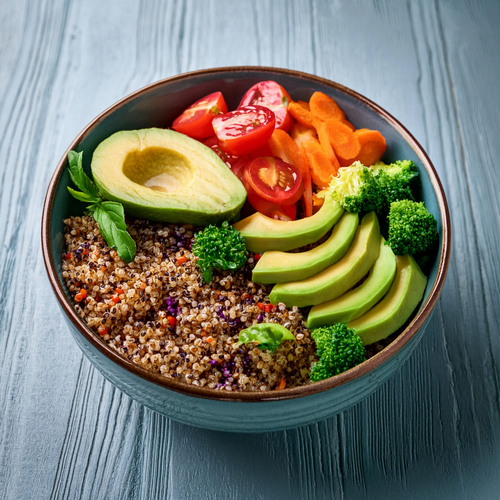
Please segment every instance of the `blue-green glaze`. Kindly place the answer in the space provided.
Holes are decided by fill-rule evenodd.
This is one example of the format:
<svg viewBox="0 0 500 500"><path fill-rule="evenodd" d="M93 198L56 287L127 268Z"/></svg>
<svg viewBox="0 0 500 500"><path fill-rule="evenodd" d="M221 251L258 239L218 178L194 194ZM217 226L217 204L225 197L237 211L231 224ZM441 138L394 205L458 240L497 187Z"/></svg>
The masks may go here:
<svg viewBox="0 0 500 500"><path fill-rule="evenodd" d="M414 149L400 132L383 116L356 96L317 79L308 79L306 75L255 68L243 70L216 70L212 72L200 72L178 80L160 82L121 103L110 113L106 114L85 130L79 141L70 147L84 152L84 167L89 174L92 153L98 144L110 135L120 130L153 127L167 127L182 110L200 97L215 91L222 91L230 109L236 107L241 97L248 88L258 81L273 79L285 87L294 99L307 100L315 90L323 91L335 98L353 124L358 127L379 130L386 139L388 147L384 160L389 162L401 159L412 159L419 168L421 183L420 197L437 219L440 236L440 248L429 274L423 305L433 292L433 305L444 280L449 250L449 239L442 229L447 219L444 197L440 200L435 188L437 182L424 167L424 157ZM224 431L247 432L266 432L306 425L326 418L344 410L368 396L390 378L409 356L421 338L429 318L429 314L416 333L393 355L367 373L323 392L289 399L281 399L277 391L276 399L259 402L239 401L223 401L183 394L144 378L118 364L81 333L73 320L64 312L75 341L95 367L109 380L129 396L148 407L175 420L196 426ZM63 218L82 213L83 205L71 197L66 188L70 177L65 169L58 179L52 204L46 200L47 235L41 238L50 238L52 257L60 289L64 289L65 299L69 305L72 299L66 289L61 273L61 256L64 247ZM440 275L440 281L435 290L436 280ZM49 255L45 255L47 267Z"/></svg>

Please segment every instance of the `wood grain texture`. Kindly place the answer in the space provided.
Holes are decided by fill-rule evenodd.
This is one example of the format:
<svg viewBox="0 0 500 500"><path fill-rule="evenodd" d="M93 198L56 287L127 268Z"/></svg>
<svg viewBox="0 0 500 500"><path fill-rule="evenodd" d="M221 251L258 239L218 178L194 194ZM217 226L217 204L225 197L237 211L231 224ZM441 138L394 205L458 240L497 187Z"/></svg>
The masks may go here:
<svg viewBox="0 0 500 500"><path fill-rule="evenodd" d="M499 274L500 178L496 161L500 154L500 116L499 2L483 0L358 1L212 0L94 0L83 2L72 0L21 1L0 3L0 499L263 499L495 499L499 497L500 351L500 291ZM253 436L217 433L176 424L138 405L112 387L83 358L68 334L44 274L39 241L40 214L46 187L57 161L74 136L99 112L129 92L158 79L196 68L257 64L304 70L343 83L379 103L403 122L428 151L444 184L450 205L453 228L453 251L447 283L422 343L400 372L374 395L345 413L316 425L285 432Z"/></svg>

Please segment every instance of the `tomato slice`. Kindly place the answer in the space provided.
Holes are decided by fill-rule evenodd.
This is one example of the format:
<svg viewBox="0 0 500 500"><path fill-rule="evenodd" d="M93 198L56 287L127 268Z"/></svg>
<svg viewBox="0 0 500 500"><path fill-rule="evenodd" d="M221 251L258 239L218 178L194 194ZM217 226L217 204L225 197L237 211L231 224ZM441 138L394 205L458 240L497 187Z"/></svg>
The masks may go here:
<svg viewBox="0 0 500 500"><path fill-rule="evenodd" d="M203 142L203 144L212 149L230 168L234 166L241 158L241 157L233 155L232 154L225 152L216 136L213 136Z"/></svg>
<svg viewBox="0 0 500 500"><path fill-rule="evenodd" d="M261 157L253 160L245 167L244 174L245 182L261 197L271 202L281 205L288 205L296 203L302 195L304 190L302 181L302 177L298 169L276 157Z"/></svg>
<svg viewBox="0 0 500 500"><path fill-rule="evenodd" d="M268 217L280 220L287 221L295 220L296 216L296 205L294 204L283 206L264 199L258 195L250 188L250 189L247 193L248 200L252 207L257 211Z"/></svg>
<svg viewBox="0 0 500 500"><path fill-rule="evenodd" d="M222 146L225 151L237 156L246 155L256 150L265 144L273 133L275 126L275 117L273 112L265 107L252 105L240 108L231 112L216 116L212 122L213 129Z"/></svg>
<svg viewBox="0 0 500 500"><path fill-rule="evenodd" d="M292 99L285 89L275 81L262 81L251 87L244 95L238 107L239 108L250 105L257 105L266 107L272 110L275 115L275 127L287 131L292 125L293 119L287 108Z"/></svg>
<svg viewBox="0 0 500 500"><path fill-rule="evenodd" d="M197 101L186 109L181 115L174 120L172 127L176 131L184 134L196 139L204 139L213 135L212 120L217 115L227 113L228 109L223 96L221 92L214 92Z"/></svg>

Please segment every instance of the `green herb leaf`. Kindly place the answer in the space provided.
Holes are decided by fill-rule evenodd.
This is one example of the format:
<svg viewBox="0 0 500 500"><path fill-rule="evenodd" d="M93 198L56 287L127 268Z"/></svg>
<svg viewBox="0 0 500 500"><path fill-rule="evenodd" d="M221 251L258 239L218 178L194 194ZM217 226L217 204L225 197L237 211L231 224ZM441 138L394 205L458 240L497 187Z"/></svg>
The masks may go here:
<svg viewBox="0 0 500 500"><path fill-rule="evenodd" d="M83 170L83 152L78 153L74 151L69 151L68 154L69 169L69 174L73 183L82 191L97 201L101 200L98 190L96 186Z"/></svg>
<svg viewBox="0 0 500 500"><path fill-rule="evenodd" d="M258 349L264 349L269 350L274 353L276 350L284 340L295 340L294 335L286 328L281 325L274 323L260 323L240 331L238 345L254 342L258 342Z"/></svg>
<svg viewBox="0 0 500 500"><path fill-rule="evenodd" d="M77 191L69 187L67 187L68 190L72 196L80 201L87 203L96 203L100 200L94 198L88 194L80 191Z"/></svg>
<svg viewBox="0 0 500 500"><path fill-rule="evenodd" d="M124 219L117 221L117 214L112 210L108 210L101 203L88 207L99 227L101 233L107 244L112 248L116 249L119 256L126 262L130 262L134 259L136 248L135 242L128 232L123 227L127 228Z"/></svg>

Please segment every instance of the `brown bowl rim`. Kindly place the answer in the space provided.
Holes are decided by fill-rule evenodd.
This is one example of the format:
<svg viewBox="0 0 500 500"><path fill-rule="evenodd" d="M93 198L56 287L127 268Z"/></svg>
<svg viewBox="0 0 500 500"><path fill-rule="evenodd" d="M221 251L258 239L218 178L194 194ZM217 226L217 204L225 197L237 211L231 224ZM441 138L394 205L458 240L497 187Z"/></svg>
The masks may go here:
<svg viewBox="0 0 500 500"><path fill-rule="evenodd" d="M362 95L340 84L324 78L295 70L258 66L237 66L205 69L176 75L146 86L132 93L110 106L87 125L72 142L59 162L49 184L44 203L41 230L43 259L51 285L62 308L77 329L87 341L112 361L133 374L166 388L186 395L221 401L260 402L286 400L319 393L341 385L367 374L393 356L412 338L429 316L437 301L444 284L449 262L451 237L449 212L444 190L434 167L424 149L406 128L386 110ZM246 72L263 72L280 75L289 75L309 81L317 82L353 97L380 115L394 127L420 158L429 175L438 200L442 222L443 239L438 271L431 293L418 314L401 334L385 348L374 356L357 366L343 373L316 383L297 387L261 392L223 391L190 385L149 371L122 357L94 333L83 321L67 298L57 276L56 266L52 256L52 245L50 237L51 215L57 185L65 165L68 151L75 148L92 128L117 109L140 95L166 83L185 80L197 76L229 72L239 73Z"/></svg>

